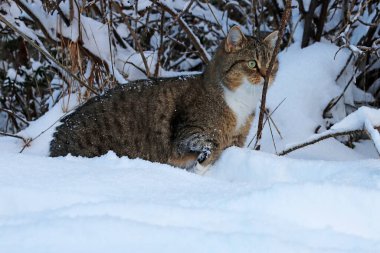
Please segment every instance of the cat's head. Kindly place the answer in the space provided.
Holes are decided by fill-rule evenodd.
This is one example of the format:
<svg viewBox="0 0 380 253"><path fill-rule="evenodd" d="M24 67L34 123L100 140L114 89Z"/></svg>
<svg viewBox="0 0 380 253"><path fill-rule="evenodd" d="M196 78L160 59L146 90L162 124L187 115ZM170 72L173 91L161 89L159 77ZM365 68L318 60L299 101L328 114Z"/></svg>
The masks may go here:
<svg viewBox="0 0 380 253"><path fill-rule="evenodd" d="M253 85L264 84L264 79L277 38L279 32L275 31L270 34L263 39L258 39L250 37L246 37L242 32L238 26L234 26L229 31L227 36L223 41L216 55L215 61L217 70L223 84L232 91L239 87L242 83L247 81ZM278 62L276 58L269 80L270 85L273 81L278 69Z"/></svg>

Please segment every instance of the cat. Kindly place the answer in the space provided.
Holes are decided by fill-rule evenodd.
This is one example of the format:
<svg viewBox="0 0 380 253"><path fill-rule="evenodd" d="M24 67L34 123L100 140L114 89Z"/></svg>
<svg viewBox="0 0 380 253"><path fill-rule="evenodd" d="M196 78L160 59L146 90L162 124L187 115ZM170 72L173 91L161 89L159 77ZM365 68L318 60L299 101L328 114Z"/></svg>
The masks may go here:
<svg viewBox="0 0 380 253"><path fill-rule="evenodd" d="M264 78L278 34L276 30L263 39L246 37L238 26L234 26L228 32L203 74L197 75L134 81L110 90L103 95L92 98L73 112L61 120L61 125L57 127L50 145L50 156L54 157L68 155L90 157L101 156L111 150L119 156L127 156L131 158L140 158L156 162L164 163L187 169L205 170L217 160L223 150L230 146L242 147L248 134L257 104L261 97ZM272 84L278 69L278 61L276 60L268 83Z"/></svg>

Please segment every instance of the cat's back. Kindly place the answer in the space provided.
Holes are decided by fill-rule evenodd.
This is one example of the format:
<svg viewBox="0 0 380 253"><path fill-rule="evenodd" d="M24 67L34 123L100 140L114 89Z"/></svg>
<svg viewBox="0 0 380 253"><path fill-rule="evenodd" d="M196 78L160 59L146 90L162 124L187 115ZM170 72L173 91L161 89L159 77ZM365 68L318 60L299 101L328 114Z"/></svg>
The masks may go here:
<svg viewBox="0 0 380 253"><path fill-rule="evenodd" d="M140 80L129 83L110 90L103 95L92 98L73 112L61 120L61 124L57 128L50 146L50 156L64 156L70 153L75 156L83 156L90 157L102 155L111 150L121 156L137 157L143 154L155 154L160 153L160 149L170 150L171 129L170 125L179 104L183 103L183 97L189 98L196 95L200 76L180 76L182 77L164 78L149 80ZM164 159L165 154L161 154L162 157L144 157L142 158L160 161Z"/></svg>

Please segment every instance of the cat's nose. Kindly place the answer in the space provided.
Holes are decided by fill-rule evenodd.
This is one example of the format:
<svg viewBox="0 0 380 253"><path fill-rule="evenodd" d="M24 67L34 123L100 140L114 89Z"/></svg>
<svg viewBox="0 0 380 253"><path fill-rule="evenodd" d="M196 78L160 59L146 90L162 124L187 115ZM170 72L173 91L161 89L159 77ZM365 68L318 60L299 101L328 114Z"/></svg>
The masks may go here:
<svg viewBox="0 0 380 253"><path fill-rule="evenodd" d="M260 68L259 71L260 74L264 79L266 75L266 68Z"/></svg>

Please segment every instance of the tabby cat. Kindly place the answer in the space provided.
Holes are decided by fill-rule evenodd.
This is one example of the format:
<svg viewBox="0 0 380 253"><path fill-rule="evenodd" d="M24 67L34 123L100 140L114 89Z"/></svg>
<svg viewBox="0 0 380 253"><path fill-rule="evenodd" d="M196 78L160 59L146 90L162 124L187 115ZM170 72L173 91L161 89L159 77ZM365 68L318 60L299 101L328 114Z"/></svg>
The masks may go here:
<svg viewBox="0 0 380 253"><path fill-rule="evenodd" d="M222 42L203 74L198 75L135 81L108 91L103 95L91 99L63 119L57 128L50 146L50 155L54 157L67 155L91 157L100 156L112 150L119 156L137 157L188 169L198 168L205 169L214 162L225 148L235 145L240 147L244 145L252 121L256 106L261 97L264 79L274 45L277 38L277 31L270 34L263 40L244 36L239 27L235 26L230 29L227 36ZM272 83L278 68L277 59L269 79Z"/></svg>

